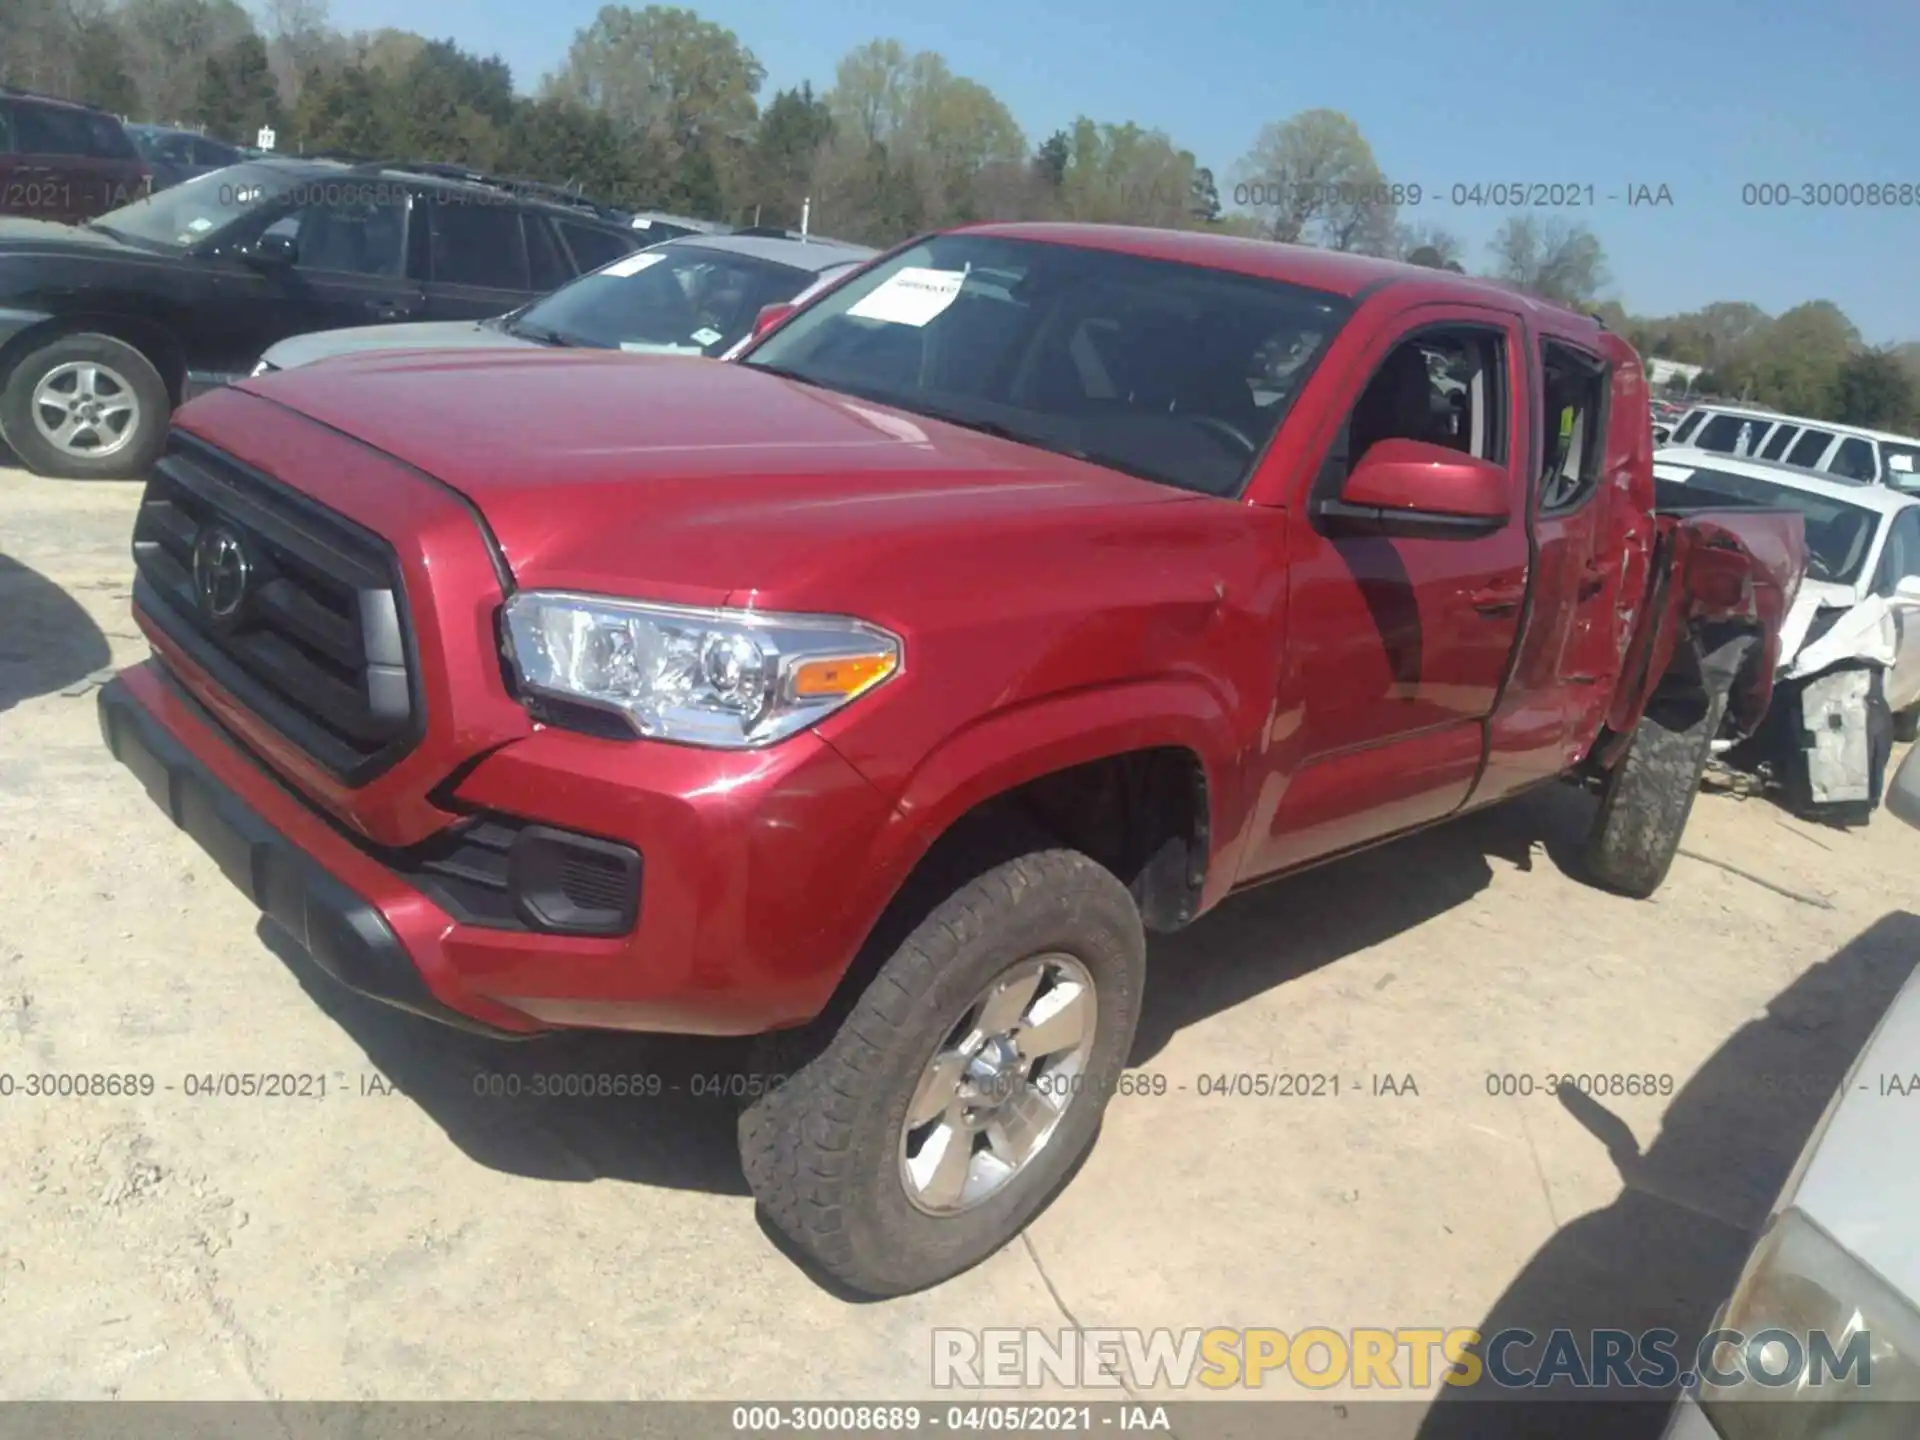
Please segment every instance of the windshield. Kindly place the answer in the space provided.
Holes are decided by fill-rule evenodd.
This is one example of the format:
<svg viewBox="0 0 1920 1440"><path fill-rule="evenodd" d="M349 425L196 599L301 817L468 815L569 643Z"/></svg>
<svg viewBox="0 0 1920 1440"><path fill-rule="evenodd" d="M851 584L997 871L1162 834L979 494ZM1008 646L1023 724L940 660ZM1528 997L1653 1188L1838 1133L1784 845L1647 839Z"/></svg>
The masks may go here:
<svg viewBox="0 0 1920 1440"><path fill-rule="evenodd" d="M290 171L268 164L248 162L201 174L98 217L95 226L119 235L177 250L198 243L243 217L296 192L299 186Z"/></svg>
<svg viewBox="0 0 1920 1440"><path fill-rule="evenodd" d="M716 357L748 333L761 307L791 299L814 279L812 271L693 244L672 243L631 254L575 281L530 306L509 323L516 333L556 336L567 344Z"/></svg>
<svg viewBox="0 0 1920 1440"><path fill-rule="evenodd" d="M960 232L931 238L854 278L804 309L744 355L741 362L842 392L1089 460L1155 481L1218 496L1237 495L1316 361L1352 308L1346 299L1288 284L1198 266L1086 248Z"/></svg>
<svg viewBox="0 0 1920 1440"><path fill-rule="evenodd" d="M1881 512L1795 487L1719 470L1656 464L1657 502L1664 507L1696 509L1718 506L1792 508L1803 516L1808 556L1808 575L1814 579L1848 586L1857 583L1869 558L1881 520Z"/></svg>

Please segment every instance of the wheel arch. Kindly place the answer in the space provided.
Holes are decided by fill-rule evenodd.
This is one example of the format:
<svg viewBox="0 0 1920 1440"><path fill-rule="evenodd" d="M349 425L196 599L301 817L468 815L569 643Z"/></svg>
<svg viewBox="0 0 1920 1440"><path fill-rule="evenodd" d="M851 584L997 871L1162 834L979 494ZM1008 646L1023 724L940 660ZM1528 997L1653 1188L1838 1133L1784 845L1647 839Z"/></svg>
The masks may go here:
<svg viewBox="0 0 1920 1440"><path fill-rule="evenodd" d="M1132 893L1148 930L1179 929L1203 910L1221 867L1219 799L1225 793L1228 719L1209 690L1195 681L1155 680L1054 696L995 713L959 731L915 769L895 803L893 816L869 873L875 877L867 908L875 917L821 1016L826 1021L845 1013L884 961L941 895L1024 850L1053 845L1080 850L1113 872Z"/></svg>

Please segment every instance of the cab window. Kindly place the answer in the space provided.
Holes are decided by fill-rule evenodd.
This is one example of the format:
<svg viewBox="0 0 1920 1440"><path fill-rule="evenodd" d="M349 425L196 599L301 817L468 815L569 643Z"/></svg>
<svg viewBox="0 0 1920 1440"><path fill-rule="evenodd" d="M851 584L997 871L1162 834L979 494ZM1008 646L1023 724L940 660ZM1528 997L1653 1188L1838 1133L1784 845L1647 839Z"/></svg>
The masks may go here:
<svg viewBox="0 0 1920 1440"><path fill-rule="evenodd" d="M1608 390L1608 367L1598 357L1549 339L1541 344L1543 461L1540 479L1540 509L1543 514L1576 508L1594 491L1600 478L1605 429L1605 403Z"/></svg>

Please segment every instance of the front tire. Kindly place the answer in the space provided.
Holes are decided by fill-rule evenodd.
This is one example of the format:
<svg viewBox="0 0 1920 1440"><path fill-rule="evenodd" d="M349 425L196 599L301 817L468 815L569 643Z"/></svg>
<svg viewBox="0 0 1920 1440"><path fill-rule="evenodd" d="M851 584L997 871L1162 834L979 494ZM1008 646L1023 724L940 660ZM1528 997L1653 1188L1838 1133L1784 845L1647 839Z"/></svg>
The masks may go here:
<svg viewBox="0 0 1920 1440"><path fill-rule="evenodd" d="M1683 835L1725 708L1724 694L1657 713L1652 707L1640 718L1623 758L1607 776L1583 858L1589 874L1604 887L1635 898L1648 898L1664 883Z"/></svg>
<svg viewBox="0 0 1920 1440"><path fill-rule="evenodd" d="M82 331L59 336L19 359L0 386L0 434L23 464L36 475L65 479L126 479L142 477L158 457L165 440L171 408L167 386L156 368L140 351L110 336Z"/></svg>
<svg viewBox="0 0 1920 1440"><path fill-rule="evenodd" d="M923 1289L970 1268L1016 1237L1090 1147L1133 1043L1145 973L1145 936L1132 896L1113 874L1078 852L1047 848L1017 856L968 881L933 907L885 962L833 1036L779 1088L755 1100L740 1118L741 1156L749 1185L770 1223L830 1277L867 1296L892 1296Z"/></svg>
<svg viewBox="0 0 1920 1440"><path fill-rule="evenodd" d="M1912 743L1920 738L1920 705L1916 705L1902 711L1896 712L1892 715L1891 738L1896 743Z"/></svg>

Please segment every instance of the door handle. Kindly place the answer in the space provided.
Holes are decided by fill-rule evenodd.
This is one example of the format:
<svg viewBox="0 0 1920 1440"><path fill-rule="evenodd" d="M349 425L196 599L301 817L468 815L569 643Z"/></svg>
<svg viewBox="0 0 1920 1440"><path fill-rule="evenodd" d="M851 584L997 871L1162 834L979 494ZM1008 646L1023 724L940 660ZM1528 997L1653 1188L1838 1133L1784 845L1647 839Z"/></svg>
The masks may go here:
<svg viewBox="0 0 1920 1440"><path fill-rule="evenodd" d="M410 310L399 302L387 299L365 301L365 309L377 319L386 320L396 319L409 314Z"/></svg>
<svg viewBox="0 0 1920 1440"><path fill-rule="evenodd" d="M1510 613L1517 609L1524 598L1524 587L1491 586L1472 593L1469 597L1469 602L1474 610L1487 616L1498 616Z"/></svg>

